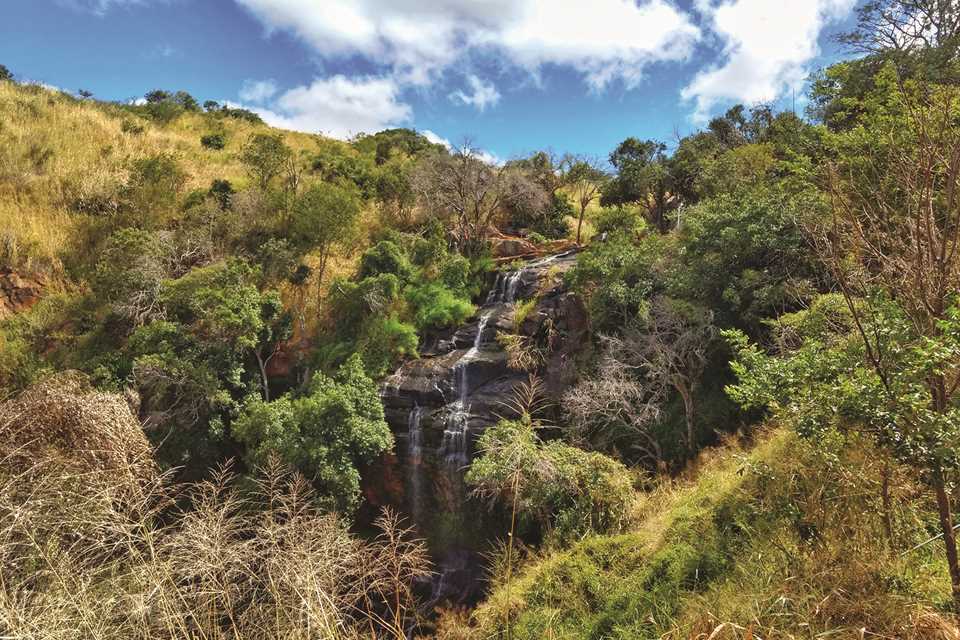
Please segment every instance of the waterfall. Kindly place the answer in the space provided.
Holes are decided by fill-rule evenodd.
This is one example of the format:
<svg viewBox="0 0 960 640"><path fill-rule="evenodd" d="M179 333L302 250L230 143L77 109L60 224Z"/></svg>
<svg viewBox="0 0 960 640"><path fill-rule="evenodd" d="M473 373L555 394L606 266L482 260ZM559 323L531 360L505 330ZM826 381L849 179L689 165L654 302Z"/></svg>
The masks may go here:
<svg viewBox="0 0 960 640"><path fill-rule="evenodd" d="M410 488L410 505L413 522L419 524L423 510L422 474L420 468L422 461L422 438L421 423L424 411L422 407L416 405L410 412L408 423L407 475Z"/></svg>
<svg viewBox="0 0 960 640"><path fill-rule="evenodd" d="M470 391L468 379L468 371L470 363L483 345L486 328L495 311L489 308L478 320L477 331L472 347L459 359L453 369L454 387L457 393L456 399L450 406L450 410L441 446L441 454L451 478L458 478L469 461L469 427L470 409L468 398Z"/></svg>
<svg viewBox="0 0 960 640"><path fill-rule="evenodd" d="M437 572L430 585L431 605L448 598L455 603L478 593L482 518L476 505L471 502L464 478L473 456L472 444L475 437L498 417L493 409L500 388L508 388L513 375L506 367L504 354L494 339L499 318L509 317L511 305L544 276L544 266L563 256L553 256L498 274L473 321L440 338L428 354L399 368L382 386L382 396L392 428L399 434L406 430L406 454L402 460L405 491L408 513L422 534L430 539Z"/></svg>

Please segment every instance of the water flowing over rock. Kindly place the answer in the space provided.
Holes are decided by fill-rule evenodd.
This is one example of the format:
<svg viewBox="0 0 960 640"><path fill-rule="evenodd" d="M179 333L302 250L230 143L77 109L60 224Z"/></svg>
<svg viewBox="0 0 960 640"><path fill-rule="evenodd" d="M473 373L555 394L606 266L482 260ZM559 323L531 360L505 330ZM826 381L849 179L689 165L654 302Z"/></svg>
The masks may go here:
<svg viewBox="0 0 960 640"><path fill-rule="evenodd" d="M515 331L515 302L534 298L538 301L522 323L521 332L533 336L547 324L559 337L542 372L549 393L557 398L571 381L565 378L574 367L566 366L587 342L587 315L578 298L563 287L561 274L575 264L576 254L570 252L530 261L523 268L498 274L475 317L460 327L436 338L421 350L421 358L406 363L383 383L382 394L386 417L397 438L396 456L404 478L403 495L391 495L387 501L405 510L421 535L430 541L439 574L433 585L434 600L468 601L479 595L481 562L478 554L491 537L483 528L484 511L469 495L463 478L476 452L476 440L484 430L512 412L505 403L516 385L527 380L528 373L508 368L508 357L496 338L498 331ZM371 491L366 494L383 499L383 491Z"/></svg>

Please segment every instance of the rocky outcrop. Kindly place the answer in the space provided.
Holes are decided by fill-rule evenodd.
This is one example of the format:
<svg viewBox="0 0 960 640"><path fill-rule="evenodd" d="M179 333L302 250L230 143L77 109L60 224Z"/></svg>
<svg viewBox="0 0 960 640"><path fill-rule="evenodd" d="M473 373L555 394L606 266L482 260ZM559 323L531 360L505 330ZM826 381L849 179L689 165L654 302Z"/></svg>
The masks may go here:
<svg viewBox="0 0 960 640"><path fill-rule="evenodd" d="M387 419L396 437L396 460L384 461L392 476L402 472L404 482L379 482L366 492L368 499L381 500L405 510L434 549L441 571L439 585L435 585L435 597L469 598L477 577L467 569L477 567L476 559L470 559L482 515L467 495L462 478L476 452L476 439L490 426L511 411L507 403L517 385L528 380L528 373L510 368L507 354L497 340L497 332L518 333L526 338L545 344L546 361L540 372L549 394L557 400L570 382L575 367L571 366L587 342L587 315L578 297L564 288L561 275L576 263L574 251L529 262L523 269L498 274L474 319L421 348L421 358L406 363L385 381L381 393ZM536 300L532 309L527 307L521 323L515 321L519 301ZM402 494L387 495L387 488L402 489Z"/></svg>
<svg viewBox="0 0 960 640"><path fill-rule="evenodd" d="M0 268L0 319L30 309L40 298L46 285L42 279L25 277L14 271L7 268Z"/></svg>

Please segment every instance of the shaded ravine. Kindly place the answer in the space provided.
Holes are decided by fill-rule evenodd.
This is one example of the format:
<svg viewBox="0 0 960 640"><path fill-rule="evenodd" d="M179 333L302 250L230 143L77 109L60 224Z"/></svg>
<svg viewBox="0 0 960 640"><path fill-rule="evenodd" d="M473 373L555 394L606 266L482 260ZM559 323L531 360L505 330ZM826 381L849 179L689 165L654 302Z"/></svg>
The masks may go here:
<svg viewBox="0 0 960 640"><path fill-rule="evenodd" d="M392 495L389 500L406 512L419 534L427 539L435 562L436 577L430 588L433 601L468 602L480 596L482 563L479 555L491 535L484 529L485 513L470 496L463 478L474 456L477 437L506 411L503 402L527 375L507 367L507 355L496 340L497 332L514 330L514 302L535 296L547 280L548 274L562 272L575 264L576 256L571 252L535 260L514 271L500 273L473 319L422 350L421 358L406 363L384 382L381 395L388 423L396 436L396 475L403 477L402 495ZM579 302L557 284L545 298L545 309L537 309L532 315L553 320L559 315L581 315Z"/></svg>

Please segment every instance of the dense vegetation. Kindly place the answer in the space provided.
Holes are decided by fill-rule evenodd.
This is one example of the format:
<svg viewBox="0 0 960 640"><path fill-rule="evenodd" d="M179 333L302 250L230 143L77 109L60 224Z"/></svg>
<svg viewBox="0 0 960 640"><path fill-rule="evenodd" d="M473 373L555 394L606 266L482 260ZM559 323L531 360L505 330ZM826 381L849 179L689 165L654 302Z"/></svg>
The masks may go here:
<svg viewBox="0 0 960 640"><path fill-rule="evenodd" d="M0 407L0 561L0 628L16 637L54 638L78 629L92 637L406 637L409 631L442 638L826 637L957 637L960 584L953 511L957 498L960 368L960 135L956 14L951 3L886 1L864 3L857 28L840 39L863 54L813 76L807 117L761 105L734 107L674 145L628 137L603 160L541 152L492 167L468 145L447 150L409 129L388 130L346 142L269 129L255 115L173 91L151 90L138 105L111 104L21 84L0 66L0 269L44 283L40 300L0 317L0 383L11 395ZM581 251L561 283L582 302L592 335L568 386L552 405L542 380L554 336L527 336L520 331L539 299L519 300L498 336L511 367L531 374L504 402L504 419L481 435L465 483L491 512L488 598L471 611L417 606L430 572L425 546L390 512L363 523L363 474L389 473L385 456L394 448L377 383L474 315L497 270L524 252L497 255L501 231L529 255L577 245Z"/></svg>

